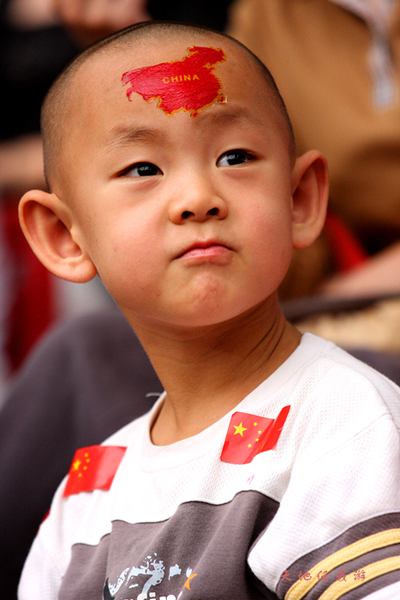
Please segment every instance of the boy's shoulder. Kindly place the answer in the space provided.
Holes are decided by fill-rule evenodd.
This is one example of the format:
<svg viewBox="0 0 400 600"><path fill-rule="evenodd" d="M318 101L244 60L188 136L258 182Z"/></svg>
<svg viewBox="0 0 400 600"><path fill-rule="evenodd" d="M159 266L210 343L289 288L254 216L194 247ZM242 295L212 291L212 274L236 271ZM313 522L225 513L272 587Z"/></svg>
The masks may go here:
<svg viewBox="0 0 400 600"><path fill-rule="evenodd" d="M400 389L398 385L372 367L335 344L310 333L304 333L299 348L299 362L304 368L304 377L311 379L310 383L314 386L318 385L318 379L325 383L328 378L334 377L333 388L335 393L343 391L347 387L351 388L353 394L358 395L358 385L376 391L377 395L381 395L386 398L399 397ZM328 387L325 392L330 393Z"/></svg>
<svg viewBox="0 0 400 600"><path fill-rule="evenodd" d="M279 369L260 388L265 384L264 394L274 392L281 403L283 398L288 398L283 402L291 405L290 414L281 437L298 453L298 443L305 450L309 460L313 462L321 452L317 448L335 451L344 446L360 434L369 430L378 431L382 425L386 430L400 431L400 387L380 373L332 343L310 333L304 333L299 347Z"/></svg>

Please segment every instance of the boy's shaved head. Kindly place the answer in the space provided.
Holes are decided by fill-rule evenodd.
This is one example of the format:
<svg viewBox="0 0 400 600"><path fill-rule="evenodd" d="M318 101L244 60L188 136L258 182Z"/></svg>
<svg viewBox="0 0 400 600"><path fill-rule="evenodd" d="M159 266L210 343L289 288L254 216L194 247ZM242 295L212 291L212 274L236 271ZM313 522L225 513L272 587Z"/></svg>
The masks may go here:
<svg viewBox="0 0 400 600"><path fill-rule="evenodd" d="M118 32L98 42L78 55L54 82L45 99L42 107L41 122L44 152L44 163L46 180L50 189L54 188L54 183L62 175L62 170L60 158L66 142L66 135L69 129L70 119L79 108L71 100L77 90L74 86L77 73L92 59L111 52L122 52L136 44L139 51L146 51L150 43L164 43L182 38L190 42L216 42L220 38L233 46L241 52L244 59L255 65L261 77L261 81L266 84L269 95L280 115L288 141L289 152L295 157L295 146L293 133L289 117L283 100L278 90L272 75L262 62L249 50L239 42L226 34L201 26L170 22L158 22L154 21L136 24Z"/></svg>

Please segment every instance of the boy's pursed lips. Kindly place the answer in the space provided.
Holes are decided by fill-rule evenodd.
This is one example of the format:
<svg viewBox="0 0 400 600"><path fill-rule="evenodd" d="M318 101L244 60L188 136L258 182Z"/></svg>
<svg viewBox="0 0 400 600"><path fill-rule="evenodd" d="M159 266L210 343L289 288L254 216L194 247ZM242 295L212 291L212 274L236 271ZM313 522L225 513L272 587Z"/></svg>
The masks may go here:
<svg viewBox="0 0 400 600"><path fill-rule="evenodd" d="M222 241L214 239L210 239L208 240L197 240L183 249L184 250L178 252L175 258L177 259L186 258L204 258L209 257L211 258L225 255L227 252L231 252L232 248Z"/></svg>

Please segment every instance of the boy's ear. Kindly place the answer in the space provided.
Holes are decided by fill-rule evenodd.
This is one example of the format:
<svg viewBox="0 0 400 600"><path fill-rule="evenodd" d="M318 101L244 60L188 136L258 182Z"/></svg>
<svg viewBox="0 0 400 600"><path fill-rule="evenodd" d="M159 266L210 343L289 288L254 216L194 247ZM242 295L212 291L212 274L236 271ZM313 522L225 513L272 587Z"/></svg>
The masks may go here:
<svg viewBox="0 0 400 600"><path fill-rule="evenodd" d="M292 223L293 245L294 249L303 249L309 247L314 242L321 232L325 221L329 190L328 170L326 157L318 151L312 150L297 158L292 174Z"/></svg>
<svg viewBox="0 0 400 600"><path fill-rule="evenodd" d="M31 190L24 195L19 204L19 217L21 226L25 236L33 251L46 268L59 277L73 282L82 283L91 280L96 274L96 269L83 244L78 227L74 225L70 209L54 194L39 190Z"/></svg>

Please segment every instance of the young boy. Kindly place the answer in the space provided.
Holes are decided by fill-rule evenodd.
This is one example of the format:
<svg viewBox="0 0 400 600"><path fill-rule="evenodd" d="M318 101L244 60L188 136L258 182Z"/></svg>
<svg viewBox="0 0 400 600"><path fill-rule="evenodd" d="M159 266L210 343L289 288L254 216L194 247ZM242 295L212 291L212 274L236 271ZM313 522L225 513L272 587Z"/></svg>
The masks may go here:
<svg viewBox="0 0 400 600"><path fill-rule="evenodd" d="M327 200L327 171L324 157L316 150L296 158L290 124L281 99L268 72L249 51L230 38L205 29L176 24L152 23L126 29L85 51L55 83L43 106L43 127L46 173L50 192L32 190L21 199L20 213L23 230L41 261L56 275L81 283L99 273L146 350L166 390L151 412L118 432L102 446L83 449L75 457L67 480L61 484L28 558L20 585L20 600L103 600L250 599L263 598L377 600L400 597L400 544L399 391L395 385L328 342L308 334L302 335L285 321L277 302L277 289L286 272L292 249L308 247L322 230Z"/></svg>

